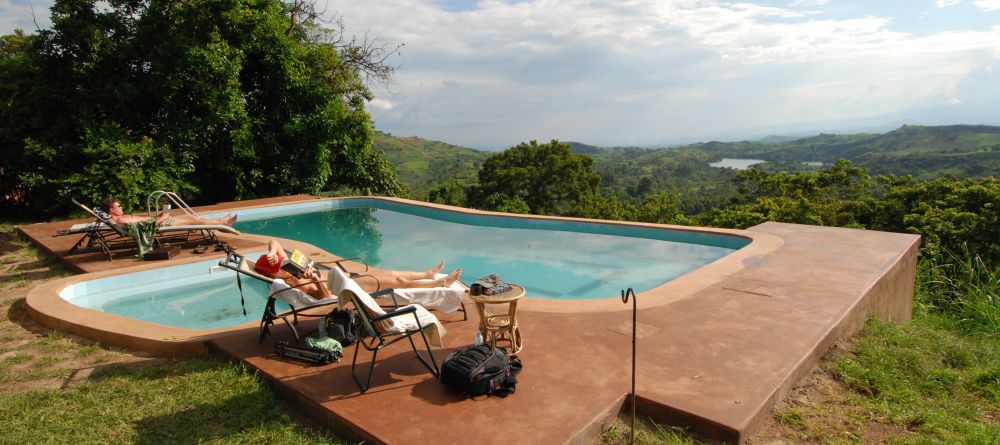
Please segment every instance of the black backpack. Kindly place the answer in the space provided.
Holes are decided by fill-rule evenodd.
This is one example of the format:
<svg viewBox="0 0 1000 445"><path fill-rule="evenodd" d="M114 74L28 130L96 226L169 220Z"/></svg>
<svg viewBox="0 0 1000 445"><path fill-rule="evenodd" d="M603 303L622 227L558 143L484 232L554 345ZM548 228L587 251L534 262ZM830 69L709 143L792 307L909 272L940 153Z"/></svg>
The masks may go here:
<svg viewBox="0 0 1000 445"><path fill-rule="evenodd" d="M354 310L350 309L337 308L325 317L327 323L327 335L332 338L340 342L343 346L347 346L356 342L361 326L361 320Z"/></svg>
<svg viewBox="0 0 1000 445"><path fill-rule="evenodd" d="M501 347L494 348L486 344L462 347L448 355L442 363L440 377L441 382L456 392L472 397L486 395L505 397L515 391L516 375L522 370L522 364L516 356L508 358L506 350Z"/></svg>

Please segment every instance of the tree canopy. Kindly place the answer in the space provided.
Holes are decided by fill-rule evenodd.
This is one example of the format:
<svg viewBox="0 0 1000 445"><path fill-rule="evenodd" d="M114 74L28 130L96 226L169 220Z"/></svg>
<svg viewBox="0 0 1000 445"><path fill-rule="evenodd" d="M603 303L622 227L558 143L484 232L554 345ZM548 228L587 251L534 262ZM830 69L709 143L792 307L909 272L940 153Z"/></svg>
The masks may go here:
<svg viewBox="0 0 1000 445"><path fill-rule="evenodd" d="M56 214L68 194L93 199L112 194L132 204L154 189L167 189L198 197L197 201L217 201L299 193L314 193L347 186L389 195L404 191L385 158L371 147L375 131L363 104L372 97L354 64L346 63L341 53L352 50L318 40L323 25L310 16L304 22L292 5L273 0L198 0L182 2L147 0L114 0L101 4L88 0L57 0L52 8L52 26L33 35L4 35L0 49L0 111L4 118L0 125L0 183L4 188L3 205Z"/></svg>
<svg viewBox="0 0 1000 445"><path fill-rule="evenodd" d="M548 144L539 144L535 141L520 144L505 151L491 155L483 162L478 174L478 186L470 191L470 205L497 211L501 207L509 209L518 209L526 205L530 213L546 215L560 215L571 214L573 209L597 195L600 177L593 169L593 161L589 156L573 154L570 145L553 140Z"/></svg>

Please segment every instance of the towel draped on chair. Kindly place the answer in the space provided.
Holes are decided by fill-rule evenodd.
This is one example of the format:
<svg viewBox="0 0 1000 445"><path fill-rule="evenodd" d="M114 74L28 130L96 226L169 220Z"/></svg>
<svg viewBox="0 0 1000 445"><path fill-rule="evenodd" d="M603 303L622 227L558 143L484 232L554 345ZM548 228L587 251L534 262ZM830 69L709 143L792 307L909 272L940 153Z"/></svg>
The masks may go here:
<svg viewBox="0 0 1000 445"><path fill-rule="evenodd" d="M329 289L336 295L343 296L337 301L342 307L347 301L356 300L373 316L385 315L386 311L379 306L371 295L367 292L355 281L349 278L338 270L334 269L329 272L328 285ZM400 307L403 308L412 306L416 307L416 316L422 326L430 326L427 330L428 340L433 346L443 347L442 337L446 334L445 328L437 318L421 305L415 303ZM409 316L400 316L386 319L378 322L378 328L386 333L398 333L418 329L417 320ZM353 298L349 295L345 296L345 292L353 293Z"/></svg>

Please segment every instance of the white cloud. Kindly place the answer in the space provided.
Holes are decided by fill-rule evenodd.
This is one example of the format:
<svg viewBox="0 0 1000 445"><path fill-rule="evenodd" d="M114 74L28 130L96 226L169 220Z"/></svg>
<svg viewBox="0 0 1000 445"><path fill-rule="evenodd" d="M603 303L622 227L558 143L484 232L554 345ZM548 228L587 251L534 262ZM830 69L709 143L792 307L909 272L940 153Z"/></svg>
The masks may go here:
<svg viewBox="0 0 1000 445"><path fill-rule="evenodd" d="M824 5L830 2L828 0L796 0L791 3L790 7L811 7Z"/></svg>
<svg viewBox="0 0 1000 445"><path fill-rule="evenodd" d="M951 6L961 3L961 0L935 0L935 3L938 8L948 7Z"/></svg>
<svg viewBox="0 0 1000 445"><path fill-rule="evenodd" d="M1000 10L1000 0L975 0L974 4L979 8L986 11L996 11Z"/></svg>
<svg viewBox="0 0 1000 445"><path fill-rule="evenodd" d="M947 104L952 105L961 105L962 103L961 99L955 97L947 100Z"/></svg>
<svg viewBox="0 0 1000 445"><path fill-rule="evenodd" d="M386 111L393 110L397 105L391 101L385 99L379 98L374 98L370 103L371 107L380 110Z"/></svg>
<svg viewBox="0 0 1000 445"><path fill-rule="evenodd" d="M342 14L349 30L357 34L371 33L393 44L406 43L401 56L389 60L400 67L391 91L378 90L369 107L379 129L474 146L515 144L529 139L558 139L610 144L651 142L713 134L758 125L776 125L789 121L846 119L942 105L952 98L963 98L962 108L1000 95L982 69L1000 61L1000 25L985 30L972 26L934 33L921 26L910 32L887 12L911 7L912 1L820 0L757 3L722 0L480 0L465 11L442 10L434 0L381 0L373 2L329 0L325 10ZM924 8L927 22L937 19L935 14L977 14L973 8ZM972 0L981 11L1000 10L1000 0ZM0 12L14 11L9 0L0 0ZM956 5L959 0L935 0L937 7ZM956 21L983 24L982 11L977 20Z"/></svg>

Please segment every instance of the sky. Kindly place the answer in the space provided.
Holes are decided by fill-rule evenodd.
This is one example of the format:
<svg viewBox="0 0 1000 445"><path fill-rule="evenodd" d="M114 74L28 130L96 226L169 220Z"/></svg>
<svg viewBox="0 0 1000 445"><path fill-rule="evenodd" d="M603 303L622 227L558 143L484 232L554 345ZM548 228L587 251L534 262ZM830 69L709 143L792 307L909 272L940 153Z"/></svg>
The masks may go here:
<svg viewBox="0 0 1000 445"><path fill-rule="evenodd" d="M1000 124L1000 0L783 0L739 2L704 0L318 0L329 18L339 14L350 34L375 36L392 46L403 45L387 62L397 68L393 85L373 88L375 99L367 105L377 129L400 136L414 136L482 149L506 148L530 140L546 141L554 139L606 146L659 146L700 141L752 139L769 135L826 132L886 131L904 124ZM18 26L32 31L31 5L41 28L48 26L48 0L0 0L0 31L8 33Z"/></svg>

